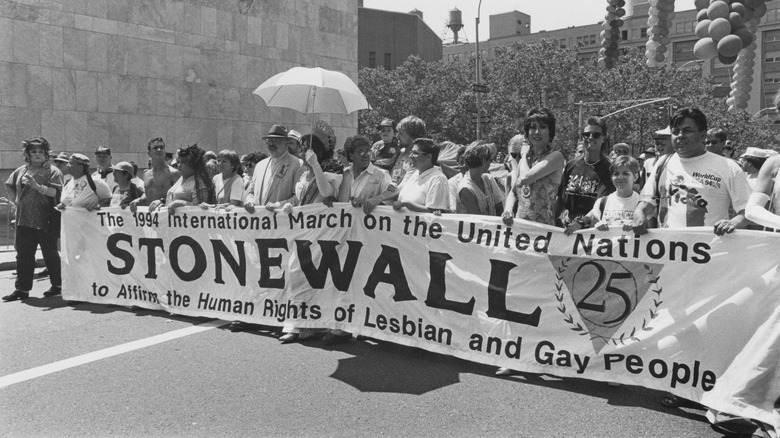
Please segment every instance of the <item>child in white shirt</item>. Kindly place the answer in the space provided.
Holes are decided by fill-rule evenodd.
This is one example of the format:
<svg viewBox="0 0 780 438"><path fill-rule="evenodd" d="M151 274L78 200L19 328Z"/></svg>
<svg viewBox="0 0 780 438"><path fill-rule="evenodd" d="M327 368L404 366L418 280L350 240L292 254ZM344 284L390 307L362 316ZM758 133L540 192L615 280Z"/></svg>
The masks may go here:
<svg viewBox="0 0 780 438"><path fill-rule="evenodd" d="M580 219L569 224L564 232L569 235L576 230L593 227L601 231L607 231L611 225L622 225L630 231L634 212L640 200L640 195L632 189L638 176L640 169L639 163L632 157L623 155L616 158L610 166L611 179L617 190L610 195L597 199L592 210L585 216Z"/></svg>

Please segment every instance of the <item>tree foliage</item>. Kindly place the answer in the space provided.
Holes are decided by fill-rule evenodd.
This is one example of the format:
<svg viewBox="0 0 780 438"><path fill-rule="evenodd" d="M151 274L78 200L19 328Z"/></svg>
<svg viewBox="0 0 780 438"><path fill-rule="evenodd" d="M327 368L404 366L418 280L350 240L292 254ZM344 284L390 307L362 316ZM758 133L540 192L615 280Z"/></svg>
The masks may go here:
<svg viewBox="0 0 780 438"><path fill-rule="evenodd" d="M700 66L694 63L682 70L673 65L655 69L647 66L642 51L629 51L612 70L599 69L595 58L580 57L575 49L561 49L554 40L543 40L533 43L519 43L495 49L493 58L483 61L483 83L490 85L491 91L482 95L482 114L490 116L492 122L483 126L483 138L505 147L511 137L519 132L526 110L541 104L550 107L556 115L557 123L555 144L567 155L576 147L581 102L583 119L591 115L606 116L612 143L623 142L633 146L635 153L651 145L653 132L668 125L668 107L696 106L708 117L709 126L726 129L740 151L749 146L767 147L774 142L775 134L767 117L756 118L745 112L729 114L724 100L712 96L716 85L710 78L702 77ZM470 88L475 79L475 62L428 62L412 56L392 72L379 68L364 68L359 71L359 86L374 109L361 112L359 120L361 134L376 135L375 127L382 118L389 117L397 121L412 113L426 121L429 137L465 144L475 139L476 133L472 120L476 113L476 95ZM670 97L663 104L650 104L627 109L641 100Z"/></svg>

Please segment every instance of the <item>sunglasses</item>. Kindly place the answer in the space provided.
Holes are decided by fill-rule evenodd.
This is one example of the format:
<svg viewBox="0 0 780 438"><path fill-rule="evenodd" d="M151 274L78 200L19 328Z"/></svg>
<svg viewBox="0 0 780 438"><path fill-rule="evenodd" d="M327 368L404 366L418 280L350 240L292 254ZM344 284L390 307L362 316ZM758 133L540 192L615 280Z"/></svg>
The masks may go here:
<svg viewBox="0 0 780 438"><path fill-rule="evenodd" d="M602 135L602 133L598 132L584 132L580 134L583 139L593 138L591 139L599 139Z"/></svg>

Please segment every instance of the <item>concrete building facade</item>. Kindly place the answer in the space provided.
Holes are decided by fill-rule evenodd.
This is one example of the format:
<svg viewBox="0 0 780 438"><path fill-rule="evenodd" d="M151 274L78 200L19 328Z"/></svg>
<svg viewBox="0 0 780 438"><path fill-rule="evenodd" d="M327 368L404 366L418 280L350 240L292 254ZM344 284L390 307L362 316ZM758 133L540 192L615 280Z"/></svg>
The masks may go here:
<svg viewBox="0 0 780 438"><path fill-rule="evenodd" d="M428 26L422 19L422 13L418 11L407 13L401 13L367 8L360 6L358 10L358 68L367 67L371 68L380 67L391 70L401 64L411 55L415 55L426 61L438 61L442 59L442 40Z"/></svg>
<svg viewBox="0 0 780 438"><path fill-rule="evenodd" d="M48 139L55 151L86 152L90 157L97 146L110 146L115 161L135 160L143 169L147 164L146 145L150 138L162 136L171 149L195 143L208 150L234 149L240 153L266 148L261 138L275 122L307 133L311 117L290 110L270 108L251 91L265 80L294 66L319 67L341 71L357 82L357 0L69 0L1 0L0 5L0 166L4 181L9 171L23 163L20 146L23 139L39 135ZM357 115L344 116L316 115L333 126L339 142L356 132Z"/></svg>
<svg viewBox="0 0 780 438"><path fill-rule="evenodd" d="M767 2L768 11L758 26L756 37L757 49L751 96L748 107L748 112L755 113L774 106L771 99L780 87L780 2ZM703 75L712 77L719 85L714 92L716 97L724 98L728 96L734 66L724 65L717 60L699 61L694 57L693 48L698 38L695 34L696 18L696 9L676 12L669 35L671 42L668 53L672 56L671 62L679 67L690 68L701 62ZM480 42L480 56L485 59L492 59L495 55L495 48L511 45L517 42L534 42L543 38L555 40L561 48L577 48L581 57L596 58L601 47L600 34L602 28L600 23L555 30L542 31L531 34L505 35L494 37L491 29L491 39ZM647 40L647 24L649 3L641 0L628 1L621 33L620 49L637 50L644 53ZM465 62L475 55L475 43L444 46L443 57L444 61Z"/></svg>

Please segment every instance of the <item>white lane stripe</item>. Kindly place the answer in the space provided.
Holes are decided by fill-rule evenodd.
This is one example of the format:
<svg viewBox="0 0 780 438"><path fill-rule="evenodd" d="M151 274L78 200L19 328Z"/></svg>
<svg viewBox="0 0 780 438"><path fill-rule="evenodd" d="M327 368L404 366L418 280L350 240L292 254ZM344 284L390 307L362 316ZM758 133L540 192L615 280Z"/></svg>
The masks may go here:
<svg viewBox="0 0 780 438"><path fill-rule="evenodd" d="M230 323L223 320L215 320L182 329L134 341L67 359L8 375L0 377L0 389L18 383L96 361L165 342L206 331L229 324Z"/></svg>

